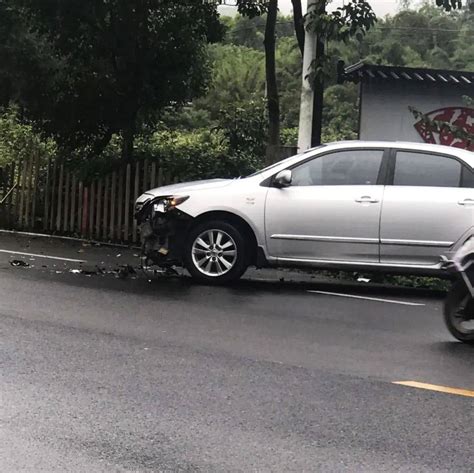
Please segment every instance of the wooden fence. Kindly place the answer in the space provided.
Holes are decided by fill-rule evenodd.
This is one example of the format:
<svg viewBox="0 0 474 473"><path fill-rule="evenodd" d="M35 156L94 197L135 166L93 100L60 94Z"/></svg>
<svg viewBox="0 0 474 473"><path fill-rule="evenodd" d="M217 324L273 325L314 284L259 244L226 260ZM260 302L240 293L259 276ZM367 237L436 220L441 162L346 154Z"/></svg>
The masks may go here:
<svg viewBox="0 0 474 473"><path fill-rule="evenodd" d="M155 161L144 161L126 165L107 175L91 182L84 182L74 173L68 170L59 162L43 162L36 155L19 163L0 168L0 227L73 236L101 241L136 243L139 239L136 222L134 218L134 204L139 195L148 189L180 181ZM281 158L293 155L297 149L283 146L280 152Z"/></svg>
<svg viewBox="0 0 474 473"><path fill-rule="evenodd" d="M34 157L19 164L0 168L0 224L4 227L30 231L41 231L49 233L68 235L103 241L136 243L139 239L136 222L134 218L134 202L143 191L178 181L155 162L146 161L129 164L99 179L85 183L73 173L65 169L64 165L56 162L42 163Z"/></svg>

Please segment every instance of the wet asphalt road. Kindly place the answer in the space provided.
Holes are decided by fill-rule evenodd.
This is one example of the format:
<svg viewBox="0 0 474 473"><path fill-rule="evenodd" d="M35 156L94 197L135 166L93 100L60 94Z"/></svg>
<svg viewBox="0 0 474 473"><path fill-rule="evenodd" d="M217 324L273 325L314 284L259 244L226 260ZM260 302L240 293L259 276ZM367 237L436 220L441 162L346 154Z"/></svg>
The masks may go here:
<svg viewBox="0 0 474 473"><path fill-rule="evenodd" d="M474 471L474 399L395 385L391 382L408 380L474 390L474 350L453 341L441 323L441 300L409 292L403 294L377 289L368 292L318 283L302 284L246 281L231 288L196 287L186 278L148 280L140 275L119 279L113 273L91 276L69 272L82 266L78 263L1 253L1 249L87 260L89 265L102 264L112 270L118 259L132 262L133 252L38 241L28 242L0 235L0 472L116 472L287 472ZM418 304L408 305L311 293L307 289L352 294ZM31 267L11 267L12 259L24 259Z"/></svg>

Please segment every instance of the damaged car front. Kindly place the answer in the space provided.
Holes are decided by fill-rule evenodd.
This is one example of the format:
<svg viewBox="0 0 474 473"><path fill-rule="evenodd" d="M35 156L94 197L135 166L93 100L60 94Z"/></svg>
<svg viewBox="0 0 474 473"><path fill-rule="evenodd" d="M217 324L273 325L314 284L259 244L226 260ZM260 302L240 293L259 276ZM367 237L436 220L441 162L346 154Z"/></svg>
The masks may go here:
<svg viewBox="0 0 474 473"><path fill-rule="evenodd" d="M208 207L210 203L215 201L213 192L219 190L232 184L236 180L222 179L209 179L211 180L197 181L170 185L153 189L147 191L138 198L135 205L135 214L141 238L142 248L142 265L146 267L155 266L162 268L170 268L174 266L183 266L183 252L186 241L196 216L203 212Z"/></svg>
<svg viewBox="0 0 474 473"><path fill-rule="evenodd" d="M136 202L135 213L141 237L142 249L142 264L146 267L154 265L164 268L182 264L182 251L187 232L192 221L191 217L179 209L179 205L190 198L186 195L168 195L156 196L145 192Z"/></svg>

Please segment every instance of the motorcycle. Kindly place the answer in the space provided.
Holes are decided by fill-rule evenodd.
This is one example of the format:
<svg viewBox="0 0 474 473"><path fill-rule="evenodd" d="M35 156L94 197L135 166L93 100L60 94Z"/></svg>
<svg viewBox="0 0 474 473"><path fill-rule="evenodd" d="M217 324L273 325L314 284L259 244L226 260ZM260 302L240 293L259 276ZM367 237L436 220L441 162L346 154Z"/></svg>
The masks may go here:
<svg viewBox="0 0 474 473"><path fill-rule="evenodd" d="M474 345L474 237L466 242L454 255L452 260L446 262L446 269L454 275L455 280L449 292L444 304L444 319L447 327L451 334L457 339L465 343Z"/></svg>

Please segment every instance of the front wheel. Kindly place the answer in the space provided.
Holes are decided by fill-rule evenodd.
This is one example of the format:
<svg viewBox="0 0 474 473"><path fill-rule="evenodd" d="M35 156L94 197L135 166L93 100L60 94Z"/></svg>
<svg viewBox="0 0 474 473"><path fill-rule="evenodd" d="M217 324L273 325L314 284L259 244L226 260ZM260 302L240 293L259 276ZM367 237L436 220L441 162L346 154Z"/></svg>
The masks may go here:
<svg viewBox="0 0 474 473"><path fill-rule="evenodd" d="M245 239L239 228L230 223L223 221L210 221L199 224L191 230L185 246L184 257L185 265L193 278L201 282L216 284L224 284L239 279L248 267L247 249Z"/></svg>
<svg viewBox="0 0 474 473"><path fill-rule="evenodd" d="M455 338L467 344L474 344L474 314L471 314L472 305L471 296L467 288L462 282L459 282L454 284L444 304L444 318L448 329Z"/></svg>

